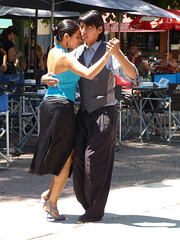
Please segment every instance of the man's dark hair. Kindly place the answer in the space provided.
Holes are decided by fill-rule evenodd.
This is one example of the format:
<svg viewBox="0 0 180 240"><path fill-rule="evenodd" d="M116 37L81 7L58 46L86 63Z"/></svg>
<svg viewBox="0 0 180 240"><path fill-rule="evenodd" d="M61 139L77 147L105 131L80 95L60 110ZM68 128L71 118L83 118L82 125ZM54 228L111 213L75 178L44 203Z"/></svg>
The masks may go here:
<svg viewBox="0 0 180 240"><path fill-rule="evenodd" d="M95 10L91 10L87 12L86 12L79 17L78 21L79 25L80 23L84 23L87 26L94 26L98 29L101 25L103 28L103 29L101 33L100 35L99 33L99 36L98 41L103 40L103 41L105 40L104 29L104 24L103 19L99 12Z"/></svg>
<svg viewBox="0 0 180 240"><path fill-rule="evenodd" d="M130 48L134 47L138 47L138 45L137 44L133 44L129 46L131 47Z"/></svg>

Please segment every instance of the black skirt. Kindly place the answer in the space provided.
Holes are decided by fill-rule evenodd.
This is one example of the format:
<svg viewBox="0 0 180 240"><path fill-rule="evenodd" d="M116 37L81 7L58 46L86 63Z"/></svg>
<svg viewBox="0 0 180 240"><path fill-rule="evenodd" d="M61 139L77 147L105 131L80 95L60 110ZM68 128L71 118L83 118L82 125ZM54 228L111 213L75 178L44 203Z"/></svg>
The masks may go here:
<svg viewBox="0 0 180 240"><path fill-rule="evenodd" d="M76 128L74 110L74 103L71 101L64 98L58 97L46 97L42 102L40 106L40 132L35 152L30 168L30 173L40 175L51 174L55 175L59 175L60 172L72 151L75 145L76 132Z"/></svg>

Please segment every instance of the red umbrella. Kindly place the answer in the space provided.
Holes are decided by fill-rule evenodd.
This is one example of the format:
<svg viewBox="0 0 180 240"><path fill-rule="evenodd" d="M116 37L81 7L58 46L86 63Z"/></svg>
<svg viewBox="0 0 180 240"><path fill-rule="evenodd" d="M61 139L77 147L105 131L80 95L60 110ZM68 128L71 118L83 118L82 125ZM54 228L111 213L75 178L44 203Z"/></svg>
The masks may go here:
<svg viewBox="0 0 180 240"><path fill-rule="evenodd" d="M130 26L133 28L138 29L158 30L170 30L174 28L177 30L180 30L180 21L179 21L176 19L160 17L155 17L143 16L139 16L130 22ZM180 13L180 10L179 11Z"/></svg>
<svg viewBox="0 0 180 240"><path fill-rule="evenodd" d="M167 11L168 11L179 16L180 18L180 10L174 9L167 9ZM178 23L174 23L174 27L176 30L180 30L180 20L178 20Z"/></svg>

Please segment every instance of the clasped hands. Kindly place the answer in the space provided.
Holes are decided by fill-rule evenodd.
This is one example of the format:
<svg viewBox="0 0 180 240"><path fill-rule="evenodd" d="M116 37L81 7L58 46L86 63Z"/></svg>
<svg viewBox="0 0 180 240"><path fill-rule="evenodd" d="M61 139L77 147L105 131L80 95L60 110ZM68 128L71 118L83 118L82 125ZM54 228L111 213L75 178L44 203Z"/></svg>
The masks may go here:
<svg viewBox="0 0 180 240"><path fill-rule="evenodd" d="M107 51L114 55L118 54L120 49L119 43L120 43L118 39L114 38L112 38L112 39L108 41L106 47Z"/></svg>

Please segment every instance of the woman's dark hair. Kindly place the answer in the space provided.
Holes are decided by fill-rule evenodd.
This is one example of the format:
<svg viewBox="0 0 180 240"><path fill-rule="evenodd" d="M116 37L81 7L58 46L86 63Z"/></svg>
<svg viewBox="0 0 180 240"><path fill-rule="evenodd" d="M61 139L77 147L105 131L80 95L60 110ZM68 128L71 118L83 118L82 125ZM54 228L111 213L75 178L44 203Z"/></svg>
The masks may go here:
<svg viewBox="0 0 180 240"><path fill-rule="evenodd" d="M75 33L76 33L79 28L79 26L75 21L68 19L66 19L64 20L57 25L57 27L53 27L52 29L52 33L54 37L55 36L57 41L61 41L65 33L68 33L70 37Z"/></svg>
<svg viewBox="0 0 180 240"><path fill-rule="evenodd" d="M18 31L16 27L14 26L9 26L8 28L4 29L1 35L1 40L6 40L7 39L9 34L14 33L17 37L18 35Z"/></svg>
<svg viewBox="0 0 180 240"><path fill-rule="evenodd" d="M103 19L101 15L98 11L94 10L91 10L83 14L79 17L78 21L79 25L80 23L84 23L87 26L94 26L98 29L101 25L103 27L103 31L99 35L98 41L103 40L103 41L105 40L104 29L104 24Z"/></svg>

